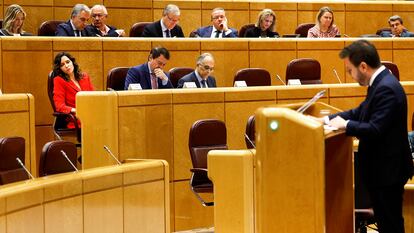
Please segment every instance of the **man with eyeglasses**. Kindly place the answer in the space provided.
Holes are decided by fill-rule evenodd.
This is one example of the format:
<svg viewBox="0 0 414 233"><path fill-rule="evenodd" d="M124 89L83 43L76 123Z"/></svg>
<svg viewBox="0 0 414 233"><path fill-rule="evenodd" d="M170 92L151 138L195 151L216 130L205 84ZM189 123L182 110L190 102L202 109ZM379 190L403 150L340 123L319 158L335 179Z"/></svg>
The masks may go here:
<svg viewBox="0 0 414 233"><path fill-rule="evenodd" d="M117 29L114 27L106 24L107 16L108 18L108 13L106 7L102 5L94 5L91 9L92 24L87 26L85 30L92 36L103 37L120 37L125 35L125 33L123 29Z"/></svg>
<svg viewBox="0 0 414 233"><path fill-rule="evenodd" d="M142 36L145 37L161 37L166 38L181 37L185 37L182 30L178 23L180 19L180 11L177 5L169 4L164 8L161 20L155 22L147 25L144 29Z"/></svg>
<svg viewBox="0 0 414 233"><path fill-rule="evenodd" d="M191 73L186 75L180 79L179 80L177 86L177 88L181 88L183 87L185 82L194 82L198 88L209 88L216 87L216 81L214 77L209 75L214 71L214 66L215 62L213 57L212 54L208 53L203 53L197 58L197 62L195 70Z"/></svg>
<svg viewBox="0 0 414 233"><path fill-rule="evenodd" d="M216 8L212 10L211 19L212 25L210 26L204 27L197 29L196 33L195 33L197 37L216 38L231 38L238 37L238 35L237 30L233 28L229 28L227 23L227 19L225 15L225 12L223 8Z"/></svg>
<svg viewBox="0 0 414 233"><path fill-rule="evenodd" d="M169 51L163 47L156 47L151 50L148 58L148 62L137 66L132 67L128 70L125 82L125 87L123 88L127 91L131 83L132 84L139 83L142 89L160 89L173 88L172 84L167 73L163 71L163 69L170 57Z"/></svg>
<svg viewBox="0 0 414 233"><path fill-rule="evenodd" d="M64 23L58 25L56 31L55 35L58 36L76 37L80 37L91 36L85 29L85 28L90 17L90 11L89 7L84 4L77 4L72 8L71 18L70 20Z"/></svg>
<svg viewBox="0 0 414 233"><path fill-rule="evenodd" d="M393 15L395 16L391 16L388 21L391 31L383 31L380 33L380 37L414 37L414 33L410 32L403 26L403 22L402 18L398 15Z"/></svg>

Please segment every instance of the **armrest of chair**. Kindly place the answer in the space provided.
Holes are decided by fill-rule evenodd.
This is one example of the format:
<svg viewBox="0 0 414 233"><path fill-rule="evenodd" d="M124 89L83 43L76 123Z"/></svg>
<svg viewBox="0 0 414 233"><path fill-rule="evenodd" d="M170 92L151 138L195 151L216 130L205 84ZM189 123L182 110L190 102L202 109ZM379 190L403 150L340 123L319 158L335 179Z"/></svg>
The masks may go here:
<svg viewBox="0 0 414 233"><path fill-rule="evenodd" d="M53 115L53 116L58 117L65 117L69 118L72 123L73 121L76 130L79 130L80 128L78 124L78 122L76 116L71 113L54 112Z"/></svg>

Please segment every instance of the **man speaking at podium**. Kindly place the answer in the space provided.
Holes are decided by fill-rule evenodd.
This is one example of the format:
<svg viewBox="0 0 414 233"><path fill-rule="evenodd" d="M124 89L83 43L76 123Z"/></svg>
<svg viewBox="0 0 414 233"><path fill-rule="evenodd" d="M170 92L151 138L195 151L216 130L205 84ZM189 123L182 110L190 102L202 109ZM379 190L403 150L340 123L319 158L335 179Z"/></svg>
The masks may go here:
<svg viewBox="0 0 414 233"><path fill-rule="evenodd" d="M373 206L375 217L380 233L404 233L404 220L402 214L402 208L404 185L413 174L413 164L407 137L407 102L405 93L399 82L388 69L381 65L380 58L374 45L365 40L358 40L341 50L339 57L344 60L347 72L362 86L368 86L368 92L366 98L357 108L329 116L329 125L345 130L347 135L357 137L359 141L358 153L355 158L359 164L360 174L367 187Z"/></svg>

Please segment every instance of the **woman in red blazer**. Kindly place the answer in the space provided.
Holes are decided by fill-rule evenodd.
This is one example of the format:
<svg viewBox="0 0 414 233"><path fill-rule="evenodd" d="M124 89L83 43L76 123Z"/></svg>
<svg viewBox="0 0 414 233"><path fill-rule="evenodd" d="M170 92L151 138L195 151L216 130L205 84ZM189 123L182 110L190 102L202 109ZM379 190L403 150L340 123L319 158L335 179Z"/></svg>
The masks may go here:
<svg viewBox="0 0 414 233"><path fill-rule="evenodd" d="M93 91L94 89L91 82L88 74L80 70L79 66L76 62L75 58L67 52L59 52L55 57L53 67L53 72L55 76L54 81L54 85L53 98L56 109L57 112L68 113L76 114L76 94L80 91ZM75 127L73 122L68 122L67 128L73 128Z"/></svg>

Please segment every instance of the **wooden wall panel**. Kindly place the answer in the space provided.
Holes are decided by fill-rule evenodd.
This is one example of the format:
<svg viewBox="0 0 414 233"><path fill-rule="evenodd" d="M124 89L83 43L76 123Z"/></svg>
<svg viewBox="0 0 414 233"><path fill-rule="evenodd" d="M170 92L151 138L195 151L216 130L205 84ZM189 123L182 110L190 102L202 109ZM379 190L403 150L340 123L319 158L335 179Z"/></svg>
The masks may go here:
<svg viewBox="0 0 414 233"><path fill-rule="evenodd" d="M38 205L31 208L29 208L9 214L6 221L7 228L7 232L20 233L25 233L29 232L34 233L43 233L44 225L43 220L43 216L44 212L42 206ZM23 218L26 221L22 221Z"/></svg>
<svg viewBox="0 0 414 233"><path fill-rule="evenodd" d="M135 23L140 22L149 22L153 21L151 16L153 12L149 9L128 9L122 8L124 9L115 8L117 9L111 9L108 13L109 15L108 22L110 18L111 19L111 23L107 23L119 29L124 29L126 34L127 35L124 36L129 37L129 33L131 28Z"/></svg>
<svg viewBox="0 0 414 233"><path fill-rule="evenodd" d="M66 233L83 232L83 213L82 209L83 201L83 196L74 196L76 197L68 198L48 203L46 203L44 207L45 223L45 233L53 233L57 232Z"/></svg>
<svg viewBox="0 0 414 233"><path fill-rule="evenodd" d="M23 29L28 32L32 33L33 35L37 35L38 33L38 29L42 22L49 20L54 18L53 11L53 7L49 5L44 6L40 6L40 4L35 4L35 6L22 6L26 12L27 16L24 25Z"/></svg>

